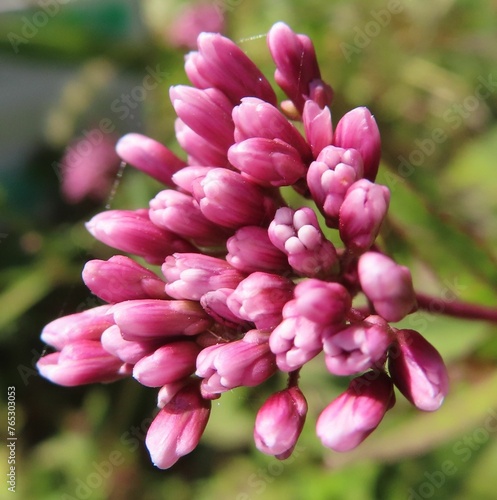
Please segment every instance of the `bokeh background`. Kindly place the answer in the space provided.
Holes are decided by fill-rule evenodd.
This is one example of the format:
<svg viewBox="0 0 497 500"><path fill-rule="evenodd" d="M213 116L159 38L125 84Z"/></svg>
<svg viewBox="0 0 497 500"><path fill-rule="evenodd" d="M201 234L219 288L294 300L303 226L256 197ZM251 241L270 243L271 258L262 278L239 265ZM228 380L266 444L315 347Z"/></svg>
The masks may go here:
<svg viewBox="0 0 497 500"><path fill-rule="evenodd" d="M87 259L111 257L113 251L91 239L83 223L104 208L143 208L161 187L129 166L119 172L110 151L118 137L128 132L143 132L177 150L168 86L186 82L182 58L187 51L174 29L189 2L161 0L36 0L2 0L0 7L0 366L2 385L0 404L0 461L3 479L7 470L6 417L7 386L16 386L17 498L49 500L70 499L328 500L413 499L496 500L495 471L497 456L497 326L420 311L402 323L418 330L440 350L448 364L453 389L440 411L426 415L412 409L401 396L375 433L353 453L339 454L322 448L313 430L317 414L344 388L344 382L328 375L320 357L304 367L301 380L311 410L295 455L283 463L256 451L251 438L255 413L270 392L284 385L281 379L271 380L261 388L233 390L214 403L212 416L199 448L166 472L152 467L142 439L154 411L156 392L127 379L113 384L65 389L38 377L34 365L45 348L38 336L44 324L58 317L95 306L99 301L81 284L81 270ZM392 190L391 211L382 235L384 247L399 261L412 267L416 288L437 298L435 310L457 298L496 307L497 279L497 2L493 0L305 0L206 0L221 19L224 32L240 44L272 80L273 67L263 36L278 19L313 38L324 77L337 92L332 109L335 124L348 109L365 104L374 114L382 132L383 158L379 179ZM111 168L111 182L95 181L89 196L61 192L65 148L79 139L88 141L88 177L92 166L102 160ZM155 69L157 86L143 92L144 77ZM9 498L6 481L2 479L0 498ZM100 152L95 144L111 144Z"/></svg>

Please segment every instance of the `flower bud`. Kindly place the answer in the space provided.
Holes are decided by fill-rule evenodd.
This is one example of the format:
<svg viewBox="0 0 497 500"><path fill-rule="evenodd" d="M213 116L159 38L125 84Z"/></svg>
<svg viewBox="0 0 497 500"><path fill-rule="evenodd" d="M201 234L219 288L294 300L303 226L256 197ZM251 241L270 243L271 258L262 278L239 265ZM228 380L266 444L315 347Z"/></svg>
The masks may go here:
<svg viewBox="0 0 497 500"><path fill-rule="evenodd" d="M365 179L361 179L350 186L346 194L339 211L339 226L340 236L347 248L356 254L362 253L368 250L373 244L378 234L384 218L387 212L390 198L390 191L384 186L374 184Z"/></svg>
<svg viewBox="0 0 497 500"><path fill-rule="evenodd" d="M367 317L363 322L355 323L324 339L325 362L330 373L341 376L353 375L382 364L386 361L386 353L391 341L387 322L382 318L375 316L378 321L370 324Z"/></svg>
<svg viewBox="0 0 497 500"><path fill-rule="evenodd" d="M442 404L449 387L449 378L444 362L438 351L425 339L417 332L413 330L397 330L396 335L396 343L389 356L389 371L395 384L406 398L420 410L429 411L436 411Z"/></svg>
<svg viewBox="0 0 497 500"><path fill-rule="evenodd" d="M235 289L238 284L247 276L234 268L225 260L201 254L187 253L185 254L175 254L167 258L162 267L162 271L167 280L166 289L167 293L172 297L179 299L199 300L207 292L216 290L220 288L228 288Z"/></svg>
<svg viewBox="0 0 497 500"><path fill-rule="evenodd" d="M150 138L140 134L134 133L129 133L122 137L118 142L116 146L116 152L125 162L130 164L153 178L166 185L172 185L171 177L177 171L186 166L185 162L179 158L165 146L158 142Z"/></svg>
<svg viewBox="0 0 497 500"><path fill-rule="evenodd" d="M168 297L165 291L165 282L152 272L126 256L117 255L110 258L106 261L100 260L92 260L87 262L83 269L82 276L85 283L91 292L106 302L113 303L137 299L166 299Z"/></svg>
<svg viewBox="0 0 497 500"><path fill-rule="evenodd" d="M109 312L113 314L115 322L120 329L124 339L138 341L150 340L162 338L168 338L179 335L197 335L212 325L212 321L199 304L188 300L131 300L114 305Z"/></svg>
<svg viewBox="0 0 497 500"><path fill-rule="evenodd" d="M268 335L255 330L251 330L245 334L243 339L227 343L214 345L203 349L197 357L197 368L196 375L203 378L201 388L203 396L207 398L214 398L221 393L239 386L257 386L273 375L276 370L276 365L274 357L269 348Z"/></svg>
<svg viewBox="0 0 497 500"><path fill-rule="evenodd" d="M110 382L118 379L127 374L120 372L124 362L110 354L104 349L99 341L91 340L78 340L64 346L60 352L51 353L40 358L36 365L38 370L42 376L59 385L66 386L74 386L102 382Z"/></svg>
<svg viewBox="0 0 497 500"><path fill-rule="evenodd" d="M346 113L338 123L335 131L334 140L334 144L342 148L352 148L358 150L362 157L364 165L364 177L372 182L375 180L379 165L381 153L381 142L379 130L375 120L368 109L364 107L358 107Z"/></svg>
<svg viewBox="0 0 497 500"><path fill-rule="evenodd" d="M109 312L110 307L108 304L59 318L47 324L43 329L41 335L41 339L47 344L59 350L65 346L79 340L99 340L102 332L114 323L112 316Z"/></svg>
<svg viewBox="0 0 497 500"><path fill-rule="evenodd" d="M209 33L201 33L197 39L198 51L189 53L185 59L185 71L190 81L198 88L204 89L209 88L217 88L227 96L233 104L237 104L244 96L254 96L275 105L277 101L276 96L270 84L259 69L235 43L219 34Z"/></svg>
<svg viewBox="0 0 497 500"><path fill-rule="evenodd" d="M295 211L288 207L278 208L273 221L269 224L268 235L273 245L283 252L288 256L288 261L295 272L301 275L311 277L329 276L335 272L339 261L334 245L326 239L320 228L314 211L307 206Z"/></svg>
<svg viewBox="0 0 497 500"><path fill-rule="evenodd" d="M182 238L171 232L158 227L150 221L147 210L108 210L93 217L86 225L89 232L98 240L112 247L122 251L139 255L152 264L161 264L167 256L177 251L182 252L195 251L195 247Z"/></svg>
<svg viewBox="0 0 497 500"><path fill-rule="evenodd" d="M189 341L175 341L162 346L149 355L145 356L136 363L133 369L133 377L143 385L149 387L159 387L171 383L176 382L190 375L195 371L197 354L200 352L200 348L195 342Z"/></svg>
<svg viewBox="0 0 497 500"><path fill-rule="evenodd" d="M254 323L257 329L267 331L274 329L282 321L282 310L284 305L292 298L294 286L293 282L281 276L256 271L239 283L237 287L227 300L227 304L230 310L237 316L241 318Z"/></svg>
<svg viewBox="0 0 497 500"><path fill-rule="evenodd" d="M321 152L317 158L309 167L307 174L307 182L309 189L316 204L319 209L323 214L329 227L338 228L339 218L339 212L348 190L356 181L362 177L363 171L363 166L362 159L358 151L351 149L344 149L333 146L327 146Z"/></svg>
<svg viewBox="0 0 497 500"><path fill-rule="evenodd" d="M332 122L330 109L326 106L322 108L315 102L312 100L307 100L305 103L302 118L304 126L305 134L307 141L310 144L314 159L317 158L320 153L323 149L331 144L333 136Z"/></svg>
<svg viewBox="0 0 497 500"><path fill-rule="evenodd" d="M291 387L274 394L268 398L258 412L255 423L254 434L255 443L259 451L269 455L273 455L282 460L288 458L291 454L301 433L305 420L307 412L307 403L304 396L298 387Z"/></svg>
<svg viewBox="0 0 497 500"><path fill-rule="evenodd" d="M269 238L267 229L255 226L244 226L236 231L235 235L228 239L227 244L228 253L226 259L232 266L241 271L248 273L258 271L275 272L288 271L290 268L286 255L273 245Z"/></svg>
<svg viewBox="0 0 497 500"><path fill-rule="evenodd" d="M396 264L392 259L385 255L377 252L367 252L360 257L358 264L358 274L361 287L365 294L372 303L377 314L381 316L390 322L397 322L416 309L417 302L413 287L411 273L407 267Z"/></svg>
<svg viewBox="0 0 497 500"><path fill-rule="evenodd" d="M276 187L292 185L305 176L307 168L296 149L292 146L278 139L269 139L256 137L244 140L231 146L228 152L228 158L232 165L242 172L244 177L260 185L268 187L272 186Z"/></svg>
<svg viewBox="0 0 497 500"><path fill-rule="evenodd" d="M197 446L207 424L210 415L211 403L201 397L197 383L191 383L180 389L168 403L164 405L152 422L147 432L145 442L155 466L162 469L168 469L177 462L179 458L191 452Z"/></svg>
<svg viewBox="0 0 497 500"><path fill-rule="evenodd" d="M393 406L395 399L392 381L385 373L378 373L374 380L368 380L369 373L352 380L347 390L325 408L318 418L316 428L317 434L323 445L336 451L342 452L349 451L358 446L370 433L374 431L383 418L387 410Z"/></svg>

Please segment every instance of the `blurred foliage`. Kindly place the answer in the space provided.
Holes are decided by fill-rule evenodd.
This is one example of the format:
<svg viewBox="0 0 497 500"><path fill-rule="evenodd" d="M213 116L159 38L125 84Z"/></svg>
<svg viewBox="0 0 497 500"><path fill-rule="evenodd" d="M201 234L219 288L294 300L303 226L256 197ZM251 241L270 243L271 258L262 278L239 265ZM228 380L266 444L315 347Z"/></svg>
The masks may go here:
<svg viewBox="0 0 497 500"><path fill-rule="evenodd" d="M155 392L129 380L108 385L64 389L39 378L33 366L44 348L38 336L43 325L57 317L99 304L81 283L81 268L89 258L108 258L113 251L91 240L82 223L106 206L87 203L69 207L60 195L56 168L67 142L108 118L118 134L139 130L175 148L172 108L167 97L169 85L185 82L183 52L166 45L164 33L181 2L155 0L46 2L10 1L0 5L0 82L10 89L1 98L5 132L2 147L17 147L16 154L2 155L0 199L0 344L2 387L15 385L17 398L17 490L19 498L49 500L82 498L101 499L182 499L388 500L429 498L495 500L494 470L497 459L497 327L483 322L465 321L419 312L403 321L406 327L416 328L437 347L448 362L453 388L440 412L421 415L401 398L375 433L356 451L342 455L323 450L314 433L314 421L323 407L344 388L344 381L328 376L319 357L303 369L302 386L310 405L308 421L294 455L284 463L256 452L251 438L255 413L268 394L284 385L283 379L270 380L263 388L235 390L214 403L212 418L199 448L167 472L152 467L142 439L155 408ZM382 234L382 243L397 260L412 266L416 288L440 298L448 290L462 299L496 306L497 178L494 171L497 154L497 3L493 0L433 0L429 2L382 0L278 0L223 0L216 2L224 12L228 33L272 77L273 68L263 34L279 19L313 38L324 78L335 87L334 122L352 107L366 105L374 112L382 133L384 163L378 180L392 189L391 214ZM128 168L106 205L115 208L144 208L160 186ZM167 75L125 119L111 104L142 81L148 67L167 68ZM54 7L46 23L40 22L41 4ZM7 449L0 447L0 464L7 464ZM1 420L6 423L6 398L2 397ZM26 35L28 22L40 24Z"/></svg>

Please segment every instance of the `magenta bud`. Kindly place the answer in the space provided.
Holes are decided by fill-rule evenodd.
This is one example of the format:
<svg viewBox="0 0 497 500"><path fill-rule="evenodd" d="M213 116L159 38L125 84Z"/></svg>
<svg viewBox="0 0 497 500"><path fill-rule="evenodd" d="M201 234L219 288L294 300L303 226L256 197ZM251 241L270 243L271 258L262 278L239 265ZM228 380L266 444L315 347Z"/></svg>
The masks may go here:
<svg viewBox="0 0 497 500"><path fill-rule="evenodd" d="M263 193L260 187L245 179L241 174L221 168L217 168L208 172L204 179L193 181L193 194L198 203L204 216L212 222L221 226L234 229L248 225L262 225L270 221L276 211L276 201Z"/></svg>
<svg viewBox="0 0 497 500"><path fill-rule="evenodd" d="M152 272L126 256L117 255L110 258L106 261L100 260L92 260L87 262L83 269L82 276L85 283L91 292L103 300L110 303L114 303L128 300L149 298L154 299L166 299L168 297L165 291L165 282Z"/></svg>
<svg viewBox="0 0 497 500"><path fill-rule="evenodd" d="M118 379L127 374L119 372L124 363L119 359L110 354L104 349L99 341L91 340L77 340L64 346L61 351L46 355L39 359L36 366L41 375L54 383L64 386L75 386L94 383L105 382L110 382Z"/></svg>
<svg viewBox="0 0 497 500"><path fill-rule="evenodd" d="M197 244L201 246L209 246L222 244L230 234L227 231L214 224L203 216L195 200L187 194L170 189L159 192L150 202L149 218L157 226L168 230L184 238L193 240Z"/></svg>
<svg viewBox="0 0 497 500"><path fill-rule="evenodd" d="M305 176L307 168L296 149L290 145L278 139L254 138L249 138L230 147L228 154L228 158L232 165L242 172L244 176L258 184L268 187L272 186L276 187L292 185Z"/></svg>
<svg viewBox="0 0 497 500"><path fill-rule="evenodd" d="M272 140L278 139L297 150L304 162L308 161L312 159L312 153L310 148L304 138L297 129L275 106L254 97L247 97L242 100L241 104L235 107L232 114L235 125L235 132L234 134L235 144L253 138L262 138Z"/></svg>
<svg viewBox="0 0 497 500"><path fill-rule="evenodd" d="M338 283L321 281L317 279L309 279L298 283L295 289L294 294L295 299L292 303L292 308L295 313L299 314L316 323L324 326L333 325L340 325L344 322L347 315L350 310L352 301L350 294L345 287Z"/></svg>
<svg viewBox="0 0 497 500"><path fill-rule="evenodd" d="M43 329L41 335L41 339L47 344L55 348L60 350L65 346L74 342L82 340L99 340L102 333L114 323L112 316L109 312L110 307L108 304L59 318L47 324Z"/></svg>
<svg viewBox="0 0 497 500"><path fill-rule="evenodd" d="M435 411L441 406L449 388L449 379L446 367L440 354L421 334L413 330L397 330L396 335L396 341L389 355L389 368L390 374L395 384L406 398L419 409L425 411Z"/></svg>
<svg viewBox="0 0 497 500"><path fill-rule="evenodd" d="M273 220L270 224L268 230L268 237L274 245L288 256L288 261L295 272L301 275L311 277L325 277L335 273L338 262L338 258L335 248L331 242L326 239L319 226L316 215L310 207L304 207L295 211L287 206L278 209Z"/></svg>
<svg viewBox="0 0 497 500"><path fill-rule="evenodd" d="M349 451L356 447L374 431L383 418L387 410L391 408L395 402L392 380L384 373L377 373L369 372L352 380L347 390L325 408L317 420L316 431L324 446L340 452Z"/></svg>
<svg viewBox="0 0 497 500"><path fill-rule="evenodd" d="M202 166L187 166L174 174L172 179L175 185L183 191L191 195L193 194L193 186L195 181L200 181L206 176L208 172L214 169L216 167Z"/></svg>
<svg viewBox="0 0 497 500"><path fill-rule="evenodd" d="M196 359L200 349L196 343L191 341L176 341L164 345L138 361L133 368L133 377L143 385L149 387L159 387L171 383L176 382L194 373L196 366Z"/></svg>
<svg viewBox="0 0 497 500"><path fill-rule="evenodd" d="M197 335L212 325L212 321L197 302L186 300L130 300L112 306L110 312L113 313L115 322L119 327L124 339L129 340L140 341L167 338L180 335Z"/></svg>
<svg viewBox="0 0 497 500"><path fill-rule="evenodd" d="M276 272L280 272L289 270L289 266L287 256L272 244L269 238L267 229L255 226L244 226L236 231L235 235L228 239L227 244L228 253L226 259L232 266L241 271L249 273L257 271Z"/></svg>
<svg viewBox="0 0 497 500"><path fill-rule="evenodd" d="M238 284L247 276L233 267L225 260L201 254L191 253L183 254L179 253L168 257L162 267L162 271L167 280L166 289L167 293L172 297L179 299L199 300L205 293L221 288L228 288L235 289Z"/></svg>
<svg viewBox="0 0 497 500"><path fill-rule="evenodd" d="M125 363L133 365L138 362L141 358L150 354L154 351L164 342L160 340L150 341L130 341L123 338L120 330L117 325L113 325L105 330L102 334L101 339L102 346L107 352L120 359Z"/></svg>
<svg viewBox="0 0 497 500"><path fill-rule="evenodd" d="M310 144L314 159L317 158L320 153L323 149L331 144L333 137L332 119L330 110L326 105L323 109L313 100L307 100L305 103L302 118L304 126L305 134L307 141Z"/></svg>
<svg viewBox="0 0 497 500"><path fill-rule="evenodd" d="M192 166L207 166L214 165L221 167L230 168L226 150L219 147L215 144L211 143L195 132L180 119L175 119L175 132L176 138L182 149L188 153L188 164Z"/></svg>
<svg viewBox="0 0 497 500"><path fill-rule="evenodd" d="M228 390L241 386L255 386L261 384L275 373L276 367L274 356L269 348L268 335L256 330L251 330L240 340L211 346L202 350L197 358L197 368L196 375L204 379L201 386L203 396L211 399Z"/></svg>
<svg viewBox="0 0 497 500"><path fill-rule="evenodd" d="M196 133L207 141L222 150L227 151L233 141L234 124L231 115L232 105L229 99L219 90L215 88L211 88L203 90L183 85L171 86L169 94L172 104L179 118Z"/></svg>
<svg viewBox="0 0 497 500"><path fill-rule="evenodd" d="M211 402L202 398L199 391L198 384L194 382L185 386L176 393L168 403L164 405L152 422L147 432L145 442L154 465L162 469L168 469L177 462L179 458L191 452L197 446L207 424L210 414Z"/></svg>
<svg viewBox="0 0 497 500"><path fill-rule="evenodd" d="M166 256L177 251L181 252L196 251L195 247L182 238L171 232L158 227L150 221L147 210L108 210L93 217L86 225L89 232L98 240L116 249L138 255L152 264L162 264Z"/></svg>
<svg viewBox="0 0 497 500"><path fill-rule="evenodd" d="M326 146L320 153L316 161L312 162L307 173L307 182L309 189L316 204L319 209L323 214L329 227L338 228L339 220L339 212L348 190L356 181L362 177L363 171L363 166L362 159L358 151L351 149L344 149L333 146Z"/></svg>
<svg viewBox="0 0 497 500"><path fill-rule="evenodd" d="M340 236L347 248L356 254L362 253L368 250L373 244L380 230L381 225L388 210L390 198L390 193L387 187L373 183L365 179L361 179L350 186L346 193L345 198L340 208L339 215L339 226Z"/></svg>
<svg viewBox="0 0 497 500"><path fill-rule="evenodd" d="M255 272L240 282L234 292L228 297L227 302L228 307L234 314L240 318L254 323L257 329L267 331L274 329L282 321L282 310L284 305L292 298L294 286L292 281L281 276L262 272Z"/></svg>
<svg viewBox="0 0 497 500"><path fill-rule="evenodd" d="M236 328L240 325L247 325L246 321L233 313L228 306L227 301L234 291L232 288L219 288L218 289L207 292L200 298L200 303L205 311L217 322L231 328Z"/></svg>
<svg viewBox="0 0 497 500"><path fill-rule="evenodd" d="M345 149L352 148L358 150L362 157L364 165L364 177L374 183L379 165L381 153L381 142L379 129L374 118L368 109L364 107L358 107L346 113L338 123L335 131L334 140L335 145Z"/></svg>
<svg viewBox="0 0 497 500"><path fill-rule="evenodd" d="M165 146L158 142L150 138L140 134L134 133L129 133L122 137L118 142L116 146L116 152L125 162L130 164L157 180L167 185L172 185L171 177L177 171L186 166L185 162L179 158Z"/></svg>
<svg viewBox="0 0 497 500"><path fill-rule="evenodd" d="M217 88L227 96L233 104L237 104L244 96L254 96L275 105L277 101L276 96L268 81L258 68L235 43L219 34L209 33L201 33L197 38L198 52L193 52L187 55L185 61L185 71L190 81L197 87L202 89L209 88Z"/></svg>
<svg viewBox="0 0 497 500"><path fill-rule="evenodd" d="M417 304L410 271L407 267L399 265L386 255L376 252L368 252L359 257L358 268L358 274L361 287L365 294L372 303L376 313L391 322L398 322L408 314L416 310Z"/></svg>
<svg viewBox="0 0 497 500"><path fill-rule="evenodd" d="M376 322L371 324L368 317L361 323L355 323L324 339L325 362L330 373L341 376L354 375L374 367L378 367L386 362L386 352L392 340L387 322L381 317L375 316Z"/></svg>
<svg viewBox="0 0 497 500"><path fill-rule="evenodd" d="M320 79L320 72L313 44L309 37L294 33L284 22L278 22L272 26L267 37L268 46L276 66L275 77L276 82L293 102L300 113L302 113L305 101L311 97L311 91L310 84L313 80ZM327 98L318 104L322 107L331 103L332 89L326 85L327 91Z"/></svg>
<svg viewBox="0 0 497 500"><path fill-rule="evenodd" d="M298 387L294 386L276 393L270 396L259 410L255 421L254 436L255 444L259 451L269 455L273 455L282 460L288 458L291 454L301 433L305 420L308 408L306 399Z"/></svg>
<svg viewBox="0 0 497 500"><path fill-rule="evenodd" d="M171 401L176 394L184 387L189 383L191 383L191 379L185 378L180 380L166 384L162 386L158 393L157 400L157 404L158 408L162 408Z"/></svg>

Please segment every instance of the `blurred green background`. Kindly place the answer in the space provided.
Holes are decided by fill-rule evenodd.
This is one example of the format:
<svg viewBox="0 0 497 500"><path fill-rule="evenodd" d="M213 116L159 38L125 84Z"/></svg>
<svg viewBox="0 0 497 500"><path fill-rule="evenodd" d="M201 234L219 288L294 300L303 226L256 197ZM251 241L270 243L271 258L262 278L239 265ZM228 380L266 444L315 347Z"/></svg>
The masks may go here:
<svg viewBox="0 0 497 500"><path fill-rule="evenodd" d="M143 443L144 432L154 411L156 392L129 379L109 385L69 388L58 387L37 376L34 366L44 347L38 336L44 324L60 316L92 307L99 303L82 284L80 274L84 263L91 258L109 258L113 251L93 241L82 224L104 208L142 208L161 186L127 167L106 201L68 204L61 195L57 168L67 144L107 119L112 123L116 137L128 132L144 132L176 149L168 89L171 84L187 83L183 70L184 49L172 47L167 35L184 3L162 0L50 1L3 0L0 6L0 179L0 362L3 393L1 399L0 498L7 498L7 387L16 386L17 499L88 499L301 500L496 499L495 470L497 459L497 327L489 323L461 320L420 312L404 321L405 326L418 329L440 350L448 364L453 389L440 411L429 415L413 410L401 396L375 433L353 453L338 454L322 448L314 432L316 416L344 387L344 381L329 376L320 357L302 369L302 386L310 407L306 426L293 457L281 463L256 451L251 438L255 413L269 394L283 386L283 379L274 379L258 389L232 391L214 403L212 416L200 446L168 472L153 468ZM365 104L373 111L382 133L383 161L378 179L393 191L390 215L383 232L384 245L397 260L412 267L416 288L444 300L460 299L496 306L497 260L497 2L493 0L389 0L274 0L219 0L214 3L223 16L225 30L272 79L273 67L263 37L273 23L282 19L296 31L313 37L324 78L336 89L332 111L335 123L348 109ZM148 69L160 66L167 76L126 114L118 112L115 102L143 81Z"/></svg>

